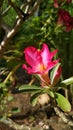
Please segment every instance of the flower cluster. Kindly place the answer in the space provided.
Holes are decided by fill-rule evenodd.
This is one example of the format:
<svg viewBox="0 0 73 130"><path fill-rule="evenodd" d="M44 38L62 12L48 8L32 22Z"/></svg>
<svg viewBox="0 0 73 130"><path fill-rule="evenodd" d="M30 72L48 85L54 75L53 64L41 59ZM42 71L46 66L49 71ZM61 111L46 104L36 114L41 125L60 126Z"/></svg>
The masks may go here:
<svg viewBox="0 0 73 130"><path fill-rule="evenodd" d="M69 32L73 27L73 17L71 17L68 11L61 9L60 9L58 13L58 19L57 23L60 24L64 25L65 27L66 25L66 31Z"/></svg>
<svg viewBox="0 0 73 130"><path fill-rule="evenodd" d="M59 61L59 59L55 60L53 60L53 58L56 54L58 50L55 50L52 52L51 53L47 45L45 44L44 43L41 50L39 50L34 47L27 47L24 51L25 59L28 65L24 64L23 65L23 69L26 69L28 72L28 74L37 74L40 78L40 79L46 83L47 84L51 84L51 83L50 79L48 75L50 70L54 67L56 66ZM54 82L53 83L59 79L61 72L61 65L58 70L55 74L54 78Z"/></svg>
<svg viewBox="0 0 73 130"><path fill-rule="evenodd" d="M58 14L58 19L57 23L65 26L66 28L66 32L68 32L72 30L73 28L73 18L69 13L69 12L63 9L59 9ZM65 2L69 4L70 3L73 1L71 0L62 1L54 0L54 6L55 8L59 8L63 2L64 4Z"/></svg>

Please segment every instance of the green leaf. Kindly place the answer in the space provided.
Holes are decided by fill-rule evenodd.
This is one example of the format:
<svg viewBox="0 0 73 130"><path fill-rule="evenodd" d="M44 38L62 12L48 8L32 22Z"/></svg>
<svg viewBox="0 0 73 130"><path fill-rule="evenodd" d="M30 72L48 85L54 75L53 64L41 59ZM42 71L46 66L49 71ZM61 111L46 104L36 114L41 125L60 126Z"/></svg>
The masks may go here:
<svg viewBox="0 0 73 130"><path fill-rule="evenodd" d="M54 98L54 94L53 91L49 90L48 93L50 96L50 97Z"/></svg>
<svg viewBox="0 0 73 130"><path fill-rule="evenodd" d="M63 83L58 83L60 84L57 84L55 88L58 90L61 89L67 88L67 85Z"/></svg>
<svg viewBox="0 0 73 130"><path fill-rule="evenodd" d="M40 93L37 93L32 96L30 101L31 101L32 106L35 106L37 104Z"/></svg>
<svg viewBox="0 0 73 130"><path fill-rule="evenodd" d="M71 105L67 99L62 95L58 93L55 93L55 98L58 105L64 112L70 112L71 110Z"/></svg>
<svg viewBox="0 0 73 130"><path fill-rule="evenodd" d="M51 72L50 76L51 82L51 84L53 84L53 80L54 80L56 73L60 65L60 63L58 63Z"/></svg>
<svg viewBox="0 0 73 130"><path fill-rule="evenodd" d="M62 81L61 83L65 83L63 84L68 85L73 84L73 77L71 77L67 79Z"/></svg>
<svg viewBox="0 0 73 130"><path fill-rule="evenodd" d="M25 92L26 93L37 92L41 91L41 87L39 87L35 85L22 85L19 89L19 91Z"/></svg>
<svg viewBox="0 0 73 130"><path fill-rule="evenodd" d="M16 107L14 109L13 107L11 111L14 113L19 113L20 111L20 109Z"/></svg>
<svg viewBox="0 0 73 130"><path fill-rule="evenodd" d="M43 88L41 89L41 93L45 93L49 94L50 97L54 98L54 93L49 87L47 88Z"/></svg>

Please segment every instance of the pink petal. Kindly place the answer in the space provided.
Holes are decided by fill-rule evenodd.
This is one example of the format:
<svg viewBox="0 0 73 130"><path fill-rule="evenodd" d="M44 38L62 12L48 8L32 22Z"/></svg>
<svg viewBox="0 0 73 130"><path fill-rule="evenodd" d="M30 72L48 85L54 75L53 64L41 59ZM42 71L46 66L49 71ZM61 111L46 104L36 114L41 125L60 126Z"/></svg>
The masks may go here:
<svg viewBox="0 0 73 130"><path fill-rule="evenodd" d="M47 67L49 61L50 63L51 59L51 54L47 45L45 44L44 43L40 54L42 58L42 63L45 64L43 65Z"/></svg>
<svg viewBox="0 0 73 130"><path fill-rule="evenodd" d="M55 66L59 61L60 60L56 60L52 61L52 59L57 52L57 50L55 50L52 52L51 53L47 45L45 44L44 43L42 49L38 51L36 48L32 47L28 47L24 50L25 58L26 61L29 66L25 65L24 63L23 68L24 69L26 69L27 70L29 74L34 74L32 73L39 74L43 74L47 72Z"/></svg>
<svg viewBox="0 0 73 130"><path fill-rule="evenodd" d="M52 52L50 52L48 46L45 44L44 43L41 51L42 62L46 68L49 66L49 63L50 61L52 66L52 59L54 56L58 51L59 50L55 50Z"/></svg>
<svg viewBox="0 0 73 130"><path fill-rule="evenodd" d="M55 60L51 62L49 62L47 69L48 71L52 69L59 61L60 59L56 60Z"/></svg>
<svg viewBox="0 0 73 130"><path fill-rule="evenodd" d="M32 47L27 47L29 48L26 48L24 52L25 54L25 59L28 64L32 67L36 66L41 62L41 58L39 52L36 48Z"/></svg>
<svg viewBox="0 0 73 130"><path fill-rule="evenodd" d="M55 51L51 52L51 59L55 56L58 51L59 50L53 50Z"/></svg>
<svg viewBox="0 0 73 130"><path fill-rule="evenodd" d="M35 68L27 67L27 65L25 64L23 64L22 68L26 70L27 70L28 74L42 74L42 73L39 69Z"/></svg>

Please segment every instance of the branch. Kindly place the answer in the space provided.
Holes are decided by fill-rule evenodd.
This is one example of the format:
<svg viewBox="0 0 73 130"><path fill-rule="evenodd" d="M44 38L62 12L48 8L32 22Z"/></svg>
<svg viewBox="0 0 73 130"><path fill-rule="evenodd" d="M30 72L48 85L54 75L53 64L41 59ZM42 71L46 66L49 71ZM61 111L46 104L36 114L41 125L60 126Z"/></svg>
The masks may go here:
<svg viewBox="0 0 73 130"><path fill-rule="evenodd" d="M43 0L37 0L34 4L34 5L30 13L30 15L34 14L34 13L37 9L40 4Z"/></svg>
<svg viewBox="0 0 73 130"><path fill-rule="evenodd" d="M33 0L29 0L31 1L27 0L27 3L22 4L20 8L23 9L27 6L30 6L32 4ZM25 12L26 12L26 11L25 10Z"/></svg>
<svg viewBox="0 0 73 130"><path fill-rule="evenodd" d="M8 32L8 33L4 38L0 45L0 56L1 58L5 50L7 45L13 37L17 32L18 31L20 27L23 22L23 19L18 19L16 23L16 24L12 30Z"/></svg>
<svg viewBox="0 0 73 130"><path fill-rule="evenodd" d="M7 35L10 30L10 28L2 19L1 27L5 30L5 31Z"/></svg>
<svg viewBox="0 0 73 130"><path fill-rule="evenodd" d="M20 19L21 17L22 19L22 15L20 11L18 9L16 5L15 7L15 4L10 0L8 0L8 1L11 6L16 12Z"/></svg>
<svg viewBox="0 0 73 130"><path fill-rule="evenodd" d="M14 27L12 28L14 29L10 29L12 30L8 32L8 33L4 38L0 45L0 59L2 57L6 48L8 44L18 31L24 21L34 14L34 12L35 12L42 1L43 0L37 0L34 5L30 13L28 14L30 15L23 20L23 17L18 17L18 20L17 18L16 23ZM26 10L26 8L24 9ZM11 0L9 0L9 1L10 1ZM27 6L26 5L26 7L27 7ZM14 6L14 8L15 8L15 7ZM28 12L26 12L26 13L27 13Z"/></svg>
<svg viewBox="0 0 73 130"><path fill-rule="evenodd" d="M57 107L54 107L54 109L57 115L62 119L64 123L68 124L69 126L73 126L73 121L69 119L68 118L65 114L66 113L61 112Z"/></svg>
<svg viewBox="0 0 73 130"><path fill-rule="evenodd" d="M15 22L15 26L9 31L8 30L7 36L6 34L3 40L0 45L0 59L2 57L6 48L8 44L16 33L17 33L23 22L23 18L22 17L18 17L20 18L17 18ZM12 6L14 7L13 4ZM26 19L25 18L25 20L26 20Z"/></svg>
<svg viewBox="0 0 73 130"><path fill-rule="evenodd" d="M7 10L4 10L3 14L2 12L2 17L6 15L10 9L11 8L10 4L6 9Z"/></svg>
<svg viewBox="0 0 73 130"><path fill-rule="evenodd" d="M8 118L1 121L1 122L8 126L10 128L12 128L16 130L30 130L31 128L30 127L25 125L26 124L20 125L12 120Z"/></svg>

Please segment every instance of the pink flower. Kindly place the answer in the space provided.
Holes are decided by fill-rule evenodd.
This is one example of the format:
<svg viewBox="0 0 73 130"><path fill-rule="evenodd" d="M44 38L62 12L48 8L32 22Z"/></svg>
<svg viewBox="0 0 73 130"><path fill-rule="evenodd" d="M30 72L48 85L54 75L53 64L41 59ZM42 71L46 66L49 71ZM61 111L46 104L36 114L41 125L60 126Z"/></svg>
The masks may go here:
<svg viewBox="0 0 73 130"><path fill-rule="evenodd" d="M38 74L42 75L48 73L48 71L52 69L59 61L59 59L57 60L53 60L53 57L56 55L57 51L58 50L55 50L52 52L51 53L47 45L45 44L44 43L41 50L38 50L34 47L27 47L24 51L25 59L28 65L24 64L23 65L23 69L26 69L27 70L29 74Z"/></svg>
<svg viewBox="0 0 73 130"><path fill-rule="evenodd" d="M61 9L60 9L58 13L58 19L57 23L60 24L64 25L65 27L66 25L66 31L69 32L73 27L73 17L71 17L68 11Z"/></svg>

